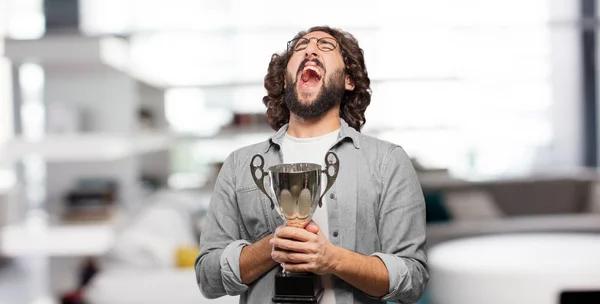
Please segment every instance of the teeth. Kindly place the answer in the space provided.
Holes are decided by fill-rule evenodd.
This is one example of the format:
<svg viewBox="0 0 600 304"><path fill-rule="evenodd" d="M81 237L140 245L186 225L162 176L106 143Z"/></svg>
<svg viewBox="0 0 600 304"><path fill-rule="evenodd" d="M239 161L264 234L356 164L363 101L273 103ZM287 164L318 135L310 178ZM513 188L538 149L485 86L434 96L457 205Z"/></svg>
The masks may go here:
<svg viewBox="0 0 600 304"><path fill-rule="evenodd" d="M321 77L321 71L315 67L313 66L306 66L303 71L310 70L308 69L315 71L316 75L317 74L320 79Z"/></svg>

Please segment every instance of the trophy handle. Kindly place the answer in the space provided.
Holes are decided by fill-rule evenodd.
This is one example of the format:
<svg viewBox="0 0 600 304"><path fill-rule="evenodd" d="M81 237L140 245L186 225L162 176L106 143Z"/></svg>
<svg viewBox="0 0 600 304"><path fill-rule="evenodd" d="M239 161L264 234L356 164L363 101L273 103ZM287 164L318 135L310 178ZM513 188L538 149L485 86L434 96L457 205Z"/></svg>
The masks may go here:
<svg viewBox="0 0 600 304"><path fill-rule="evenodd" d="M253 156L250 164L252 176L257 186L269 199L271 203L271 209L274 209L274 202L270 196L267 192L264 186L264 178L269 174L264 171L264 166L265 162L263 157L258 154ZM255 165L256 159L260 159L260 165ZM259 175L259 177L256 176Z"/></svg>
<svg viewBox="0 0 600 304"><path fill-rule="evenodd" d="M324 196L327 192L333 185L337 177L339 169L339 158L333 151L328 151L325 157L325 161L326 167L321 172L326 174L327 178L327 185L325 190L321 196L319 200L319 207L322 207L322 200ZM334 158L329 161L330 156Z"/></svg>

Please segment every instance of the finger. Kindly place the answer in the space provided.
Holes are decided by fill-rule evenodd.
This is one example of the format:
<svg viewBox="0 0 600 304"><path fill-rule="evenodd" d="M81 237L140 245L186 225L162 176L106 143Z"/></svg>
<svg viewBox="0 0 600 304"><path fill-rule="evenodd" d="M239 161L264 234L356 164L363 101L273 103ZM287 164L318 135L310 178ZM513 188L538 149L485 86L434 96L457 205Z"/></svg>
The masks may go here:
<svg viewBox="0 0 600 304"><path fill-rule="evenodd" d="M304 242L314 240L316 239L316 235L313 233L307 231L306 229L293 227L289 227L281 227L277 228L275 235L276 237L281 238L293 239L295 240Z"/></svg>
<svg viewBox="0 0 600 304"><path fill-rule="evenodd" d="M278 248L289 251L304 253L313 253L317 250L308 244L310 243L303 242L299 242L294 240L288 239L278 238L274 238L270 240L271 245Z"/></svg>
<svg viewBox="0 0 600 304"><path fill-rule="evenodd" d="M307 257L304 257L305 254L279 249L276 249L271 252L271 256L273 260L279 263L291 263L306 262L311 258Z"/></svg>
<svg viewBox="0 0 600 304"><path fill-rule="evenodd" d="M311 221L306 227L305 229L310 232L315 233L313 234L318 234L318 233L320 230L319 226L313 221Z"/></svg>
<svg viewBox="0 0 600 304"><path fill-rule="evenodd" d="M292 251L286 250L275 247L275 249L274 247L271 254L273 258L274 255L275 256L280 257L289 253L295 253Z"/></svg>
<svg viewBox="0 0 600 304"><path fill-rule="evenodd" d="M286 254L286 251L278 248L274 246L271 252L271 258L276 262L281 263L281 257Z"/></svg>
<svg viewBox="0 0 600 304"><path fill-rule="evenodd" d="M292 272L313 272L312 269L311 265L307 263L293 264L295 263L281 263L282 268L287 271Z"/></svg>
<svg viewBox="0 0 600 304"><path fill-rule="evenodd" d="M309 263L311 260L311 256L305 254L287 251L283 251L281 250L279 251L273 251L271 255L273 259L274 260L279 263L290 263L294 264L303 263Z"/></svg>

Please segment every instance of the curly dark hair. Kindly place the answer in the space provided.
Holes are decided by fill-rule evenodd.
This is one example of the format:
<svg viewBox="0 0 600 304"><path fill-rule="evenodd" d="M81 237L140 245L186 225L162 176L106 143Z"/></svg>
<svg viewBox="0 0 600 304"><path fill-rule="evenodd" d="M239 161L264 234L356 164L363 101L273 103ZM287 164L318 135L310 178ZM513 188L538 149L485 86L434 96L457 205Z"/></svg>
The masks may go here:
<svg viewBox="0 0 600 304"><path fill-rule="evenodd" d="M364 61L363 51L359 46L357 41L351 34L338 29L331 28L327 26L317 26L304 31L299 32L293 39L299 38L311 32L320 31L327 33L337 40L340 47L345 67L344 72L349 76L355 87L353 91L346 91L342 99L340 106L340 117L346 121L348 125L359 131L366 121L364 113L370 103L371 97L370 81ZM269 123L273 129L277 130L289 122L290 113L283 99L284 91L284 82L286 70L288 62L294 51L287 50L280 54L273 54L270 61L267 74L264 79L264 85L268 94L263 97L263 102L267 108L266 112Z"/></svg>

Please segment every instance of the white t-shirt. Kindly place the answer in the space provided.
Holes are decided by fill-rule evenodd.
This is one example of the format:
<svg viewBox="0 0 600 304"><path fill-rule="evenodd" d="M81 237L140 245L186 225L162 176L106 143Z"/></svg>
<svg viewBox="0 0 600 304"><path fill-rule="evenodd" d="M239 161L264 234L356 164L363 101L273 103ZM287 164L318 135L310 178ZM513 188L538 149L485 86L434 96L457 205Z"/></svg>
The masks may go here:
<svg viewBox="0 0 600 304"><path fill-rule="evenodd" d="M309 138L298 138L290 136L286 132L281 148L284 163L295 163L304 162L320 164L324 169L325 165L325 155L336 141L339 133L339 129L321 136ZM329 228L326 196L324 196L322 207L317 207L312 219L318 225L325 236L329 238ZM335 297L331 275L324 275L321 278L324 289L323 297L319 304L335 304ZM322 192L324 191L327 183L326 176L322 174Z"/></svg>

